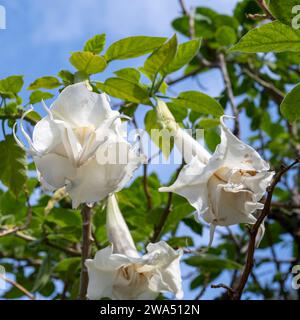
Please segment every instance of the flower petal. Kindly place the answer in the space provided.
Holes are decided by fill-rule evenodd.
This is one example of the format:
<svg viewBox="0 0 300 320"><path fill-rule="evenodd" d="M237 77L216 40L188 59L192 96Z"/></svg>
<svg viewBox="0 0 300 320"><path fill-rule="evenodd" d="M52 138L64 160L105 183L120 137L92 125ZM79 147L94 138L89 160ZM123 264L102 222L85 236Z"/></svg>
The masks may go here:
<svg viewBox="0 0 300 320"><path fill-rule="evenodd" d="M63 90L57 100L53 104L51 110L55 119L59 119L69 123L73 127L84 127L92 125L96 128L107 118L120 114L116 111L111 110L106 94L99 94L89 91L85 83L81 82L67 87Z"/></svg>
<svg viewBox="0 0 300 320"><path fill-rule="evenodd" d="M127 225L123 217L118 205L115 195L113 194L108 197L107 204L107 215L106 224L108 236L110 241L113 245L114 253L124 254L130 257L135 257L140 258L136 248L129 230Z"/></svg>
<svg viewBox="0 0 300 320"><path fill-rule="evenodd" d="M197 156L199 160L203 163L207 163L211 156L209 152L199 143L185 130L178 128L175 135L174 139L176 146L179 150L183 156L186 163L189 163L192 159L193 157Z"/></svg>
<svg viewBox="0 0 300 320"><path fill-rule="evenodd" d="M112 292L113 288L113 283L116 276L117 272L116 270L105 270L105 271L97 269L93 260L89 259L84 262L88 270L89 281L88 284L87 295L88 299L93 300L99 300L102 298L109 298L113 299L114 297Z"/></svg>
<svg viewBox="0 0 300 320"><path fill-rule="evenodd" d="M195 156L188 165L184 166L174 184L168 187L163 187L159 188L159 192L173 192L186 198L193 207L199 212L203 212L207 209L208 205L208 194L206 186L207 181L209 176L205 170L205 165L200 162Z"/></svg>
<svg viewBox="0 0 300 320"><path fill-rule="evenodd" d="M76 170L68 159L59 155L52 153L39 157L34 157L34 161L39 172L42 177L48 184L54 188L58 188L62 187L66 184L66 180L72 179L76 174Z"/></svg>
<svg viewBox="0 0 300 320"><path fill-rule="evenodd" d="M49 116L46 116L46 117L39 121L35 126L33 132L33 144L38 151L41 152L51 152L57 145L61 143L60 131L56 124L51 120Z"/></svg>
<svg viewBox="0 0 300 320"><path fill-rule="evenodd" d="M265 171L270 169L269 164L261 158L261 157L255 149L238 139L229 129L225 124L224 120L227 116L223 116L221 119L221 143L218 148L216 152L216 156L223 158L223 165L224 167L240 169L246 170Z"/></svg>

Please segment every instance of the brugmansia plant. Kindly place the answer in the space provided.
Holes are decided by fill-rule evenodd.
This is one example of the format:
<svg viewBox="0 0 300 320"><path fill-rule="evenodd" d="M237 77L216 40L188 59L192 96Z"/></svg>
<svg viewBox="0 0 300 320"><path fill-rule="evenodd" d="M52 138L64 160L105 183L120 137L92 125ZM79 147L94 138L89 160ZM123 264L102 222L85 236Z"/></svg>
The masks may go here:
<svg viewBox="0 0 300 320"><path fill-rule="evenodd" d="M60 70L56 76L42 76L29 85L29 101L22 99L23 76L11 76L0 80L2 139L0 143L0 263L7 275L0 273L0 277L11 285L1 293L4 299L27 297L31 299L157 299L214 297L218 299L262 298L300 299L300 294L292 272L300 259L300 107L299 63L300 37L294 10L295 1L274 0L264 1L245 0L238 3L232 16L223 15L205 7L198 7L189 11L183 1L179 1L183 14L172 22L175 31L188 39L180 44L176 34L169 39L163 37L135 36L124 38L106 47L106 35L99 34L88 40L81 51L72 53L70 59L72 70ZM211 97L201 91L201 75L217 69L225 87L219 96ZM161 180L160 172L166 165L154 165L155 158L173 161L176 151L182 160L169 182ZM195 78L200 90L179 92L176 84ZM159 150L158 155L149 154L145 136ZM114 60L128 60L126 68L114 70ZM133 67L131 58L144 57L144 64L137 68ZM101 72L113 69L114 76L103 80ZM200 130L204 135L200 141L194 134ZM126 129L136 130L132 138L128 136ZM36 111L39 105L44 109L40 114Z"/></svg>

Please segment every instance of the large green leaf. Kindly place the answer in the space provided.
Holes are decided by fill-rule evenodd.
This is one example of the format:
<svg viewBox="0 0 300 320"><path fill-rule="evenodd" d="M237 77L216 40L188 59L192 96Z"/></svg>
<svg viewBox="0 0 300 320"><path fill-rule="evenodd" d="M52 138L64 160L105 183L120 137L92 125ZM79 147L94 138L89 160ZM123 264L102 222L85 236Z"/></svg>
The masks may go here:
<svg viewBox="0 0 300 320"><path fill-rule="evenodd" d="M87 74L95 74L101 72L105 69L107 65L106 61L102 56L96 55L91 52L86 51L82 52L75 52L71 55L70 60L71 64L79 71L85 72Z"/></svg>
<svg viewBox="0 0 300 320"><path fill-rule="evenodd" d="M16 143L12 135L8 135L10 136L6 136L5 140L0 142L0 178L1 182L5 185L17 196L21 192L26 181L26 157L25 153Z"/></svg>
<svg viewBox="0 0 300 320"><path fill-rule="evenodd" d="M300 4L299 0L269 0L269 7L272 13L277 19L286 24L290 26L292 26L293 20L294 18L298 20L298 24L300 22L300 18L295 18L297 13L299 13L299 9L297 12L296 7L293 11L293 8Z"/></svg>
<svg viewBox="0 0 300 320"><path fill-rule="evenodd" d="M98 34L100 35L95 35L94 37L90 39L85 43L84 50L85 51L91 52L95 54L100 54L102 50L103 50L105 45L106 35L104 34Z"/></svg>
<svg viewBox="0 0 300 320"><path fill-rule="evenodd" d="M10 76L6 78L1 80L0 81L0 93L10 93L17 94L22 88L24 83L23 78L23 76Z"/></svg>
<svg viewBox="0 0 300 320"><path fill-rule="evenodd" d="M140 73L137 69L133 68L125 68L114 72L118 77L132 82L139 83L140 77Z"/></svg>
<svg viewBox="0 0 300 320"><path fill-rule="evenodd" d="M160 47L153 52L147 59L144 64L143 68L146 73L151 76L155 75L162 70L167 67L169 63L173 60L176 54L177 48L177 38L176 33L173 37Z"/></svg>
<svg viewBox="0 0 300 320"><path fill-rule="evenodd" d="M166 39L161 37L137 36L129 37L120 40L114 43L110 46L105 54L105 58L109 61L119 59L119 60L133 58L146 54L152 51L162 45Z"/></svg>
<svg viewBox="0 0 300 320"><path fill-rule="evenodd" d="M28 90L36 90L42 88L49 89L53 89L61 86L61 84L59 80L55 77L51 76L45 76L35 80L34 82L29 85Z"/></svg>
<svg viewBox="0 0 300 320"><path fill-rule="evenodd" d="M178 70L190 62L193 58L198 52L200 48L201 43L201 39L194 39L196 40L191 40L182 44L179 45L178 48L177 52L174 58L163 71L166 75L167 74L174 72Z"/></svg>
<svg viewBox="0 0 300 320"><path fill-rule="evenodd" d="M182 108L188 108L196 112L212 115L217 117L223 115L224 111L222 107L216 100L205 94L197 91L187 91L182 93L176 98L172 99L172 103L173 107Z"/></svg>
<svg viewBox="0 0 300 320"><path fill-rule="evenodd" d="M300 84L299 84L291 90L286 96L282 102L280 106L280 108L281 112L286 119L290 122L299 121L300 119Z"/></svg>
<svg viewBox="0 0 300 320"><path fill-rule="evenodd" d="M216 32L216 39L218 43L222 46L229 46L234 44L237 40L236 32L235 31L232 27L227 26L223 26L219 28L218 28Z"/></svg>
<svg viewBox="0 0 300 320"><path fill-rule="evenodd" d="M230 51L236 51L249 53L264 52L274 52L293 51L298 52L300 49L300 31L294 29L278 21L276 21L264 25L260 27L251 30L244 36L241 39L237 44L230 49Z"/></svg>
<svg viewBox="0 0 300 320"><path fill-rule="evenodd" d="M151 104L149 99L147 90L136 83L120 78L109 78L103 83L97 82L96 86L101 90L114 97L128 101L136 103L140 103Z"/></svg>

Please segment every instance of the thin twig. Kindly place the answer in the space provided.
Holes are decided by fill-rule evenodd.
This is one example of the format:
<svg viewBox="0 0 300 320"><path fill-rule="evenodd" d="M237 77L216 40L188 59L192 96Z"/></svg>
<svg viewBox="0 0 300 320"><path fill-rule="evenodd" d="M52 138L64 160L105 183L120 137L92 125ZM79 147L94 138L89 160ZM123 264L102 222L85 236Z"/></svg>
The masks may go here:
<svg viewBox="0 0 300 320"><path fill-rule="evenodd" d="M81 211L82 219L82 244L81 267L80 286L78 298L80 300L85 300L86 298L88 283L88 273L87 269L85 265L85 261L90 257L91 251L91 245L90 247L92 237L91 234L91 224L92 208L89 206L85 204L83 207Z"/></svg>
<svg viewBox="0 0 300 320"><path fill-rule="evenodd" d="M23 295L25 295L32 300L36 300L35 299L34 295L33 295L25 288L21 285L15 281L6 277L0 273L0 278L1 278L6 282L10 284L18 289L22 292L25 294Z"/></svg>
<svg viewBox="0 0 300 320"><path fill-rule="evenodd" d="M211 288L223 288L227 290L230 295L233 295L234 294L234 290L225 284L221 283L222 284L213 285L212 283Z"/></svg>
<svg viewBox="0 0 300 320"><path fill-rule="evenodd" d="M152 202L152 197L149 189L148 180L148 165L149 164L145 163L143 165L143 187L146 199L147 205L147 209L151 210L153 205ZM138 133L139 131L139 129L134 115L132 118L132 122ZM140 136L138 135L139 142L140 148L140 152L143 153L143 146L142 141Z"/></svg>
<svg viewBox="0 0 300 320"><path fill-rule="evenodd" d="M183 0L179 0L179 4L182 10L182 13L185 15L189 15L189 13L186 7L185 1Z"/></svg>
<svg viewBox="0 0 300 320"><path fill-rule="evenodd" d="M268 7L266 3L265 4L265 0L258 0L256 1L260 7L266 15L266 17L270 19L271 20L276 20L276 19L271 12Z"/></svg>
<svg viewBox="0 0 300 320"><path fill-rule="evenodd" d="M271 83L263 79L257 74L256 74L252 71L246 68L242 68L243 72L247 74L247 75L259 84L269 92L275 101L279 104L281 103L285 95L282 91L277 88Z"/></svg>
<svg viewBox="0 0 300 320"><path fill-rule="evenodd" d="M8 229L4 229L4 230L0 232L0 237L6 236L10 234L16 234L16 233L25 229L28 227L31 221L32 217L32 209L30 205L28 205L26 220L26 222L21 226L16 226L12 228Z"/></svg>
<svg viewBox="0 0 300 320"><path fill-rule="evenodd" d="M157 225L155 225L153 236L152 236L150 241L154 243L155 242L159 239L161 233L168 218L168 217L172 210L171 206L172 206L173 193L168 193L168 199L167 204L163 212Z"/></svg>
<svg viewBox="0 0 300 320"><path fill-rule="evenodd" d="M170 213L171 213L172 209L172 207L173 193L168 193L168 197L167 204L161 216L159 221L154 227L154 231L152 236L150 240L152 242L156 242L159 238L167 220ZM177 178L180 172L184 165L184 161L182 161L182 163L178 168L174 176L171 180L172 181Z"/></svg>
<svg viewBox="0 0 300 320"><path fill-rule="evenodd" d="M232 85L228 71L227 64L225 57L223 53L219 53L218 57L219 59L219 65L220 69L224 82L226 90L229 100L234 118L234 128L233 132L238 138L240 134L239 114L239 111L236 105Z"/></svg>

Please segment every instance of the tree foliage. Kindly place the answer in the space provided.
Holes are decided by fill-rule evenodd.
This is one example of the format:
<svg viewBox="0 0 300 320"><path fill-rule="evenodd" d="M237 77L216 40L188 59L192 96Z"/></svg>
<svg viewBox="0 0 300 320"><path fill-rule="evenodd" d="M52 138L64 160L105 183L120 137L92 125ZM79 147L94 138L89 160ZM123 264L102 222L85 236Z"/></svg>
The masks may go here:
<svg viewBox="0 0 300 320"><path fill-rule="evenodd" d="M258 6L262 1L244 0L238 3L232 15L224 15L204 7L198 7L192 12L184 12L171 23L176 33L169 39L162 37L136 36L124 38L108 46L105 42L109 35L97 34L70 56L70 70L58 70L57 75L41 76L29 85L30 97L25 101L23 76L15 75L0 80L0 119L2 123L3 139L0 143L0 262L8 273L14 274L16 281L34 295L51 299L75 299L78 295L81 249L81 210L73 210L68 196L61 189L52 194L43 192L37 178L33 162L16 143L12 137L12 128L30 104L35 104L54 97L66 86L81 81L89 81L95 92L104 92L117 99L119 111L135 120L138 111L153 108L153 98L160 97L167 103L181 127L205 129L205 143L212 152L220 140L217 128L220 116L225 113L236 115L235 133L247 138L249 143L271 164L272 169L279 171L282 165L287 165L300 158L300 68L300 30L293 28L291 21L294 17L287 1L269 1L269 7ZM199 299L208 292L208 296L227 300L231 296L224 288L217 291L209 286L227 278L227 286L234 287L239 281L246 257L249 238L248 227L221 228L216 243L205 254L201 251L207 246L203 241L199 245L199 238L206 234L206 226L195 221L192 208L183 197L157 192L162 183L156 173L150 173L146 164L142 176L137 177L129 186L118 193L121 210L140 250L151 240L165 239L174 248L183 248L185 252L183 262L186 278L191 290L190 296ZM300 259L300 170L298 166L288 172L275 188L270 212L266 220L266 234L256 253L255 263L242 297L270 299L274 298L295 299L300 297L291 287L291 269ZM201 82L202 76L216 69L225 86L218 97L209 97L200 86L198 90L178 91L176 85L189 79ZM92 254L108 245L103 202L93 207L92 242ZM113 60L131 59L142 56L144 63L138 68L133 68L130 60L124 69L114 70ZM147 131L159 127L156 112L152 109L145 114L144 125ZM18 299L25 293L12 286L1 295L5 299ZM24 117L29 129L41 118L33 111ZM107 69L115 74L105 80L100 74ZM159 141L153 141L159 148L164 149ZM171 179L171 183L179 172L175 171ZM187 39L181 43L182 35Z"/></svg>

